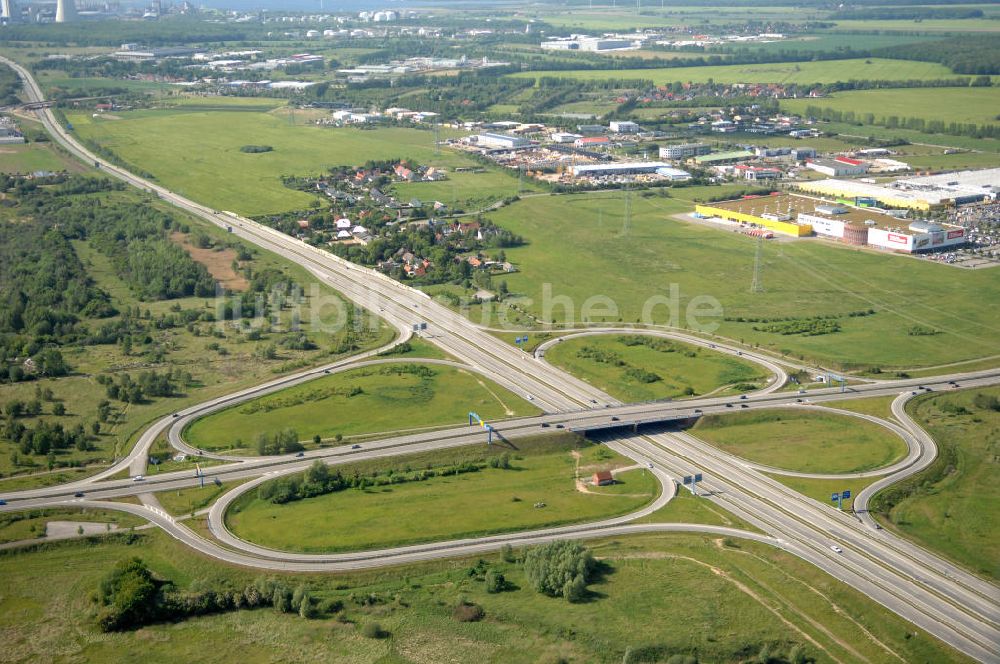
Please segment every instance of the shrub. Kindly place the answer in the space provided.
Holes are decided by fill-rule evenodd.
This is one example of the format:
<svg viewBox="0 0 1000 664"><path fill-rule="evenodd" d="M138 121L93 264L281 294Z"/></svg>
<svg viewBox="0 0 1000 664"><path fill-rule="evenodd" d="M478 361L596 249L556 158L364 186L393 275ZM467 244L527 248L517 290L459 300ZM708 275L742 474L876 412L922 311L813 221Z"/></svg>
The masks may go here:
<svg viewBox="0 0 1000 664"><path fill-rule="evenodd" d="M485 613L482 607L476 604L467 602L460 602L453 611L453 615L454 619L460 622L477 622L483 619Z"/></svg>
<svg viewBox="0 0 1000 664"><path fill-rule="evenodd" d="M370 622L363 625L361 629L362 637L373 639L380 639L385 638L389 635L378 622Z"/></svg>
<svg viewBox="0 0 1000 664"><path fill-rule="evenodd" d="M503 592L507 586L507 582L503 574L492 570L488 570L485 576L486 592L493 594Z"/></svg>

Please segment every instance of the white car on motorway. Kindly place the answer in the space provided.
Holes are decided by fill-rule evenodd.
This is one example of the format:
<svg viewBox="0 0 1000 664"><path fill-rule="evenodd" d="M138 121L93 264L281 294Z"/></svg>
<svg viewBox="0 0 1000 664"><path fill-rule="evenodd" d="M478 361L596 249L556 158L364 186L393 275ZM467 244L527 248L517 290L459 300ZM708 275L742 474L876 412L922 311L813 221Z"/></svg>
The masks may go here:
<svg viewBox="0 0 1000 664"><path fill-rule="evenodd" d="M137 482L144 481L144 475L139 474L139 475L134 476L132 479L133 482Z"/></svg>
<svg viewBox="0 0 1000 664"><path fill-rule="evenodd" d="M833 552L838 553L838 554L843 553L843 549L840 547L836 545L831 545L830 547Z"/></svg>

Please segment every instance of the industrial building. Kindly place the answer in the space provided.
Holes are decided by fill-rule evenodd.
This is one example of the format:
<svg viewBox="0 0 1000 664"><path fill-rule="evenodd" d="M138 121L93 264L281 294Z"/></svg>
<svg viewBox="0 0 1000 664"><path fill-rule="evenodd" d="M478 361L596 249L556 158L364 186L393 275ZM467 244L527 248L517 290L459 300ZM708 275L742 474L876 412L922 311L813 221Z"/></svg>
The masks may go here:
<svg viewBox="0 0 1000 664"><path fill-rule="evenodd" d="M806 166L810 169L831 177L838 177L856 175L860 175L866 173L868 168L864 162L844 157L838 157L834 159L811 159L807 161Z"/></svg>
<svg viewBox="0 0 1000 664"><path fill-rule="evenodd" d="M797 223L796 216L800 205L799 201L789 196L771 196L749 197L736 200L697 205L695 209L695 215L704 218L717 218L767 229L785 235L800 237L811 235L814 229L807 223ZM799 197L802 200L810 200Z"/></svg>
<svg viewBox="0 0 1000 664"><path fill-rule="evenodd" d="M712 149L710 145L702 143L690 143L665 146L659 148L659 159L678 160L709 154Z"/></svg>
<svg viewBox="0 0 1000 664"><path fill-rule="evenodd" d="M634 41L627 39L604 37L592 37L585 35L573 35L568 38L562 38L541 42L540 47L544 50L572 50L598 52L632 49L637 47Z"/></svg>
<svg viewBox="0 0 1000 664"><path fill-rule="evenodd" d="M142 62L158 60L169 58L185 58L190 57L198 53L198 49L183 47L157 47L145 49L134 45L128 45L128 47L113 53L112 57L119 61L128 62Z"/></svg>
<svg viewBox="0 0 1000 664"><path fill-rule="evenodd" d="M943 249L963 244L967 241L965 228L954 225L898 218L882 211L851 206L802 196L773 194L766 196L696 206L696 214L705 217L716 217L771 230L777 233L799 237L815 234L856 246L865 246L905 253L914 253Z"/></svg>
<svg viewBox="0 0 1000 664"><path fill-rule="evenodd" d="M778 179L784 175L783 171L778 168L750 165L739 164L733 167L733 173L736 177L750 181L758 181Z"/></svg>
<svg viewBox="0 0 1000 664"><path fill-rule="evenodd" d="M582 135L565 132L557 132L550 135L551 140L557 143L572 143L583 136Z"/></svg>
<svg viewBox="0 0 1000 664"><path fill-rule="evenodd" d="M637 133L640 131L640 127L637 123L629 121L611 121L609 124L610 131L614 133L629 134Z"/></svg>
<svg viewBox="0 0 1000 664"><path fill-rule="evenodd" d="M699 166L708 167L718 165L730 164L748 160L754 158L754 154L747 150L740 150L717 153L700 155L693 158L694 163Z"/></svg>
<svg viewBox="0 0 1000 664"><path fill-rule="evenodd" d="M469 138L469 140L477 146L492 149L513 149L526 147L530 146L530 142L527 138L495 133L482 133Z"/></svg>
<svg viewBox="0 0 1000 664"><path fill-rule="evenodd" d="M923 211L982 201L996 200L1000 194L1000 168L950 173L940 175L899 179L890 185L879 185L856 181L830 179L799 183L797 186L804 191L835 198L848 200L862 198L872 199L885 207L918 210Z"/></svg>
<svg viewBox="0 0 1000 664"><path fill-rule="evenodd" d="M804 161L808 159L814 159L817 155L816 149L809 147L800 147L798 148L793 148L790 153L791 158L796 161Z"/></svg>
<svg viewBox="0 0 1000 664"><path fill-rule="evenodd" d="M679 169L675 169L663 162L623 162L615 163L576 165L572 169L573 177L594 177L651 174L658 174L673 180L690 179L690 174Z"/></svg>

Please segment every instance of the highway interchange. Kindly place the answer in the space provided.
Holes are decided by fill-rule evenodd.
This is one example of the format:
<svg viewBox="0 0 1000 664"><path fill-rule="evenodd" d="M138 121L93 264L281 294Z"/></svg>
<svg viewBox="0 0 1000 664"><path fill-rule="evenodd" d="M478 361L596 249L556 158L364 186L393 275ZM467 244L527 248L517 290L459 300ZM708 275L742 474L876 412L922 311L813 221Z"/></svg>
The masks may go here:
<svg viewBox="0 0 1000 664"><path fill-rule="evenodd" d="M984 662L1000 661L1000 593L996 586L903 539L878 528L866 508L875 491L926 468L936 456L935 442L906 413L903 406L922 388L942 390L998 384L1000 369L916 380L863 382L842 393L839 388L811 390L806 395L784 390L787 363L721 343L667 330L642 331L714 348L718 352L738 353L771 371L769 386L736 404L750 408L788 407L819 408L825 403L862 396L897 396L892 406L895 423L868 417L905 439L909 452L904 460L874 474L882 477L855 498L856 515L844 514L793 491L762 472L763 468L721 451L676 428L655 425L715 412L730 412L735 400L726 397L627 405L544 361L545 343L535 355L525 353L422 294L375 271L359 267L253 221L202 206L93 155L58 123L48 107L35 111L55 140L73 155L144 191L298 264L351 301L374 313L398 331L392 346L411 336L414 324L427 323L431 333L424 336L460 364L530 399L544 411L544 415L492 423L507 442L559 426L588 434L641 464L649 464L664 486L658 501L636 513L598 523L384 550L332 555L295 554L265 549L236 538L225 526L224 511L240 494L282 474L301 472L318 458L333 464L485 442L483 430L464 427L400 435L364 443L360 450L341 447L310 451L302 457L268 457L228 461L203 470L207 480L251 480L223 495L209 510L208 522L215 540L204 538L160 509L153 492L196 486L201 481L189 472L157 474L141 482L110 478L126 469L131 476L145 472L150 446L163 432L177 449L197 454L182 438L183 427L196 417L291 385L370 362L384 347L203 403L158 421L144 432L129 455L104 472L81 482L9 494L4 510L49 506L96 506L138 514L198 551L233 564L287 571L345 570L492 551L505 543L521 545L559 538L601 537L638 532L696 532L753 539L775 545L815 565L971 657ZM632 523L672 498L677 478L695 472L705 473L698 493L759 529L760 533L694 524ZM22 77L29 101L42 102L44 97L30 73L15 63L0 57ZM111 502L111 498L139 495L145 505ZM580 333L622 333L614 329L576 331Z"/></svg>

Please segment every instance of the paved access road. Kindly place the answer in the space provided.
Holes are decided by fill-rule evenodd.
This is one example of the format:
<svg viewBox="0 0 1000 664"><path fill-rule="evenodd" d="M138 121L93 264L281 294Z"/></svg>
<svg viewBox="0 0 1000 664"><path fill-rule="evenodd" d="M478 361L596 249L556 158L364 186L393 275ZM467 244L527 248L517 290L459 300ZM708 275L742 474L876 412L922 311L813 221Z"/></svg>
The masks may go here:
<svg viewBox="0 0 1000 664"><path fill-rule="evenodd" d="M811 562L963 652L982 661L1000 661L1000 600L997 588L908 542L790 491L745 462L679 432L648 435L620 435L610 443L673 478L694 470L705 472L709 497L770 535L763 538ZM405 336L416 322L429 324L428 339L457 359L537 404L549 414L502 424L501 432L512 438L548 423L587 431L607 426L614 416L623 424L639 423L687 413L725 411L727 399L625 406L594 387L512 347L430 298L373 270L361 268L255 222L200 205L93 155L58 124L49 109L40 109L38 115L56 141L73 154L120 179L255 244L294 261L347 298L381 317ZM281 569L332 569L329 562L293 559L294 555L275 551L273 558L242 552L231 552L179 525L156 507L86 501L78 503L137 511L200 551L234 563ZM936 450L931 439L900 410L920 381L902 381L894 383L874 383L853 387L854 395L902 394L893 408L900 425L918 442L921 452L914 462L882 481L894 481L931 463ZM453 431L407 436L365 445L362 451L326 450L321 454L329 463L356 451L354 459L470 443L468 432ZM489 537L466 542L437 544L415 552L403 550L356 553L352 564L369 567L494 549L501 544ZM602 524L511 536L511 543L520 544L557 537L582 537L641 531L681 529L720 533L726 529L673 524ZM87 482L89 498L112 497L190 485L193 479L163 474L140 489L127 481ZM212 476L253 476L304 468L312 459L264 459L206 469ZM65 487L16 493L7 509L66 503ZM798 403L800 397L775 391L748 399L747 407ZM968 387L999 382L1000 370L950 376ZM28 70L0 57L22 77L29 101L44 101L41 91ZM128 467L144 467L144 450L140 444ZM808 394L809 401L845 398L829 392ZM936 389L950 389L941 379L925 380ZM173 424L169 420L157 423L154 436ZM744 531L727 531L734 536L752 536ZM220 527L218 509L212 527Z"/></svg>

